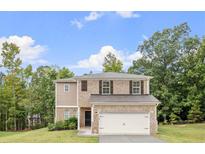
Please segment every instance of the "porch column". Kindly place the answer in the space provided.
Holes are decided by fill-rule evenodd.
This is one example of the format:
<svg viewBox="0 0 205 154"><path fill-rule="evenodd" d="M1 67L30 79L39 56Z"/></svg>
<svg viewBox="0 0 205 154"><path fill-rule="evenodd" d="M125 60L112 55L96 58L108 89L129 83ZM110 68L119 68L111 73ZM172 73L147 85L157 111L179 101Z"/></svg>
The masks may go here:
<svg viewBox="0 0 205 154"><path fill-rule="evenodd" d="M91 124L92 124L92 122L94 121L94 105L92 105L92 107L91 107ZM91 126L93 126L91 125Z"/></svg>
<svg viewBox="0 0 205 154"><path fill-rule="evenodd" d="M80 107L78 107L78 130L80 130Z"/></svg>
<svg viewBox="0 0 205 154"><path fill-rule="evenodd" d="M148 79L147 82L147 94L150 94L150 79Z"/></svg>

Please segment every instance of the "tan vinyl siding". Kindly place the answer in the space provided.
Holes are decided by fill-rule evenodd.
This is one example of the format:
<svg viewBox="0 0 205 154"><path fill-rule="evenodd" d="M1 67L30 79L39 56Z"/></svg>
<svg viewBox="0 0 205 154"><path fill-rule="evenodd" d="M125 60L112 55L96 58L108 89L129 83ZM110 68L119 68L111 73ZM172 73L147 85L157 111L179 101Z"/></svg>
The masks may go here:
<svg viewBox="0 0 205 154"><path fill-rule="evenodd" d="M130 94L130 90L129 85L130 80L114 80L113 83L113 94ZM147 82L146 80L142 81L144 82L144 87L143 85L144 89L143 87L144 93L142 94L148 94L147 89Z"/></svg>
<svg viewBox="0 0 205 154"><path fill-rule="evenodd" d="M70 117L74 117L73 116L77 117L77 112L78 108L77 107L75 108L56 108L57 112L56 121L64 121L65 120L64 117L64 112L67 111L69 112Z"/></svg>
<svg viewBox="0 0 205 154"><path fill-rule="evenodd" d="M75 83L57 83L57 94L56 94L57 96L56 101L57 101L56 105L59 106L77 106L77 84ZM69 89L68 92L64 92L64 84L68 84L69 85Z"/></svg>
<svg viewBox="0 0 205 154"><path fill-rule="evenodd" d="M91 103L90 105L89 100L90 94L99 94L99 80L87 80L87 91L82 91L81 88L81 83L80 81L78 85L79 91L79 106L82 107L91 107Z"/></svg>
<svg viewBox="0 0 205 154"><path fill-rule="evenodd" d="M99 94L99 86L100 80L87 80L87 91L82 91L81 88L81 83L80 81L78 85L79 89L79 106L82 107L91 107L89 100L91 94ZM113 80L113 94L130 94L129 90L129 80ZM147 82L148 81L144 80L144 94L148 94L147 91Z"/></svg>
<svg viewBox="0 0 205 154"><path fill-rule="evenodd" d="M113 83L113 94L129 94L130 93L129 90L129 80L114 80Z"/></svg>

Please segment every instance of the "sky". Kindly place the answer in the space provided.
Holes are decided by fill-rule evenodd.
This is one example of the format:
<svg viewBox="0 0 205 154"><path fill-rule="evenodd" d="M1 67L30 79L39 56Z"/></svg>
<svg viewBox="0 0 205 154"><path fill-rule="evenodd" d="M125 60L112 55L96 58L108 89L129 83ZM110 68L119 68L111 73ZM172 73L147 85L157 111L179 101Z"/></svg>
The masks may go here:
<svg viewBox="0 0 205 154"><path fill-rule="evenodd" d="M197 35L202 38L205 34L205 12L0 12L0 48L2 48L2 43L6 41L15 43L20 47L21 51L20 56L23 61L23 67L31 63L35 68L41 65L57 65L61 67L67 67L77 75L80 75L91 71L96 72L100 72L102 69L102 65L105 55L109 52L114 53L119 59L123 61L125 70L132 65L132 61L142 56L137 50L138 45L151 36L154 32L163 30L165 28L171 28L182 23L187 22L191 29L191 35Z"/></svg>

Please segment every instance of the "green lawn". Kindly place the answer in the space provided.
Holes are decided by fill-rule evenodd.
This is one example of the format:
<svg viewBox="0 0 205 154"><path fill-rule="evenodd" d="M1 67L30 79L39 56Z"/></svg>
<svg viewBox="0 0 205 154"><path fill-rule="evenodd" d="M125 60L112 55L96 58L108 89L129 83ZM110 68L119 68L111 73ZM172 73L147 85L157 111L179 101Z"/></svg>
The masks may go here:
<svg viewBox="0 0 205 154"><path fill-rule="evenodd" d="M24 132L1 132L0 130L0 143L97 143L98 141L98 137L86 137L78 136L76 130L55 131L48 131L48 129L47 128L43 128L41 129Z"/></svg>
<svg viewBox="0 0 205 154"><path fill-rule="evenodd" d="M166 142L177 143L188 143L192 142L193 143L197 143L201 142L205 143L205 123L200 123L202 124L192 124L174 125L159 125L159 132L157 135L157 137Z"/></svg>
<svg viewBox="0 0 205 154"><path fill-rule="evenodd" d="M43 128L41 129L23 132L1 132L0 130L0 143L53 143L97 143L98 141L98 137L86 137L78 136L76 130L54 131L50 131L49 132L47 128ZM156 136L162 140L169 143L170 142L184 143L195 142L204 142L205 144L205 123L201 123L203 124L195 124L173 125L159 125L159 132Z"/></svg>

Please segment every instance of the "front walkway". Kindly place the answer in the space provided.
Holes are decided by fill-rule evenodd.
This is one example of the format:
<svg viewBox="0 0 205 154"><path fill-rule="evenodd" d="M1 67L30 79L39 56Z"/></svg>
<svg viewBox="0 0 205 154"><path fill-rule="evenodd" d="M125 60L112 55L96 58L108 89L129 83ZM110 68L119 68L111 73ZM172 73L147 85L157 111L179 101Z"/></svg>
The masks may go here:
<svg viewBox="0 0 205 154"><path fill-rule="evenodd" d="M146 135L100 135L99 138L99 142L102 143L164 143L164 142L152 136Z"/></svg>
<svg viewBox="0 0 205 154"><path fill-rule="evenodd" d="M79 136L98 136L98 134L92 134L91 129L91 127L83 127L82 129L81 127L78 133Z"/></svg>

